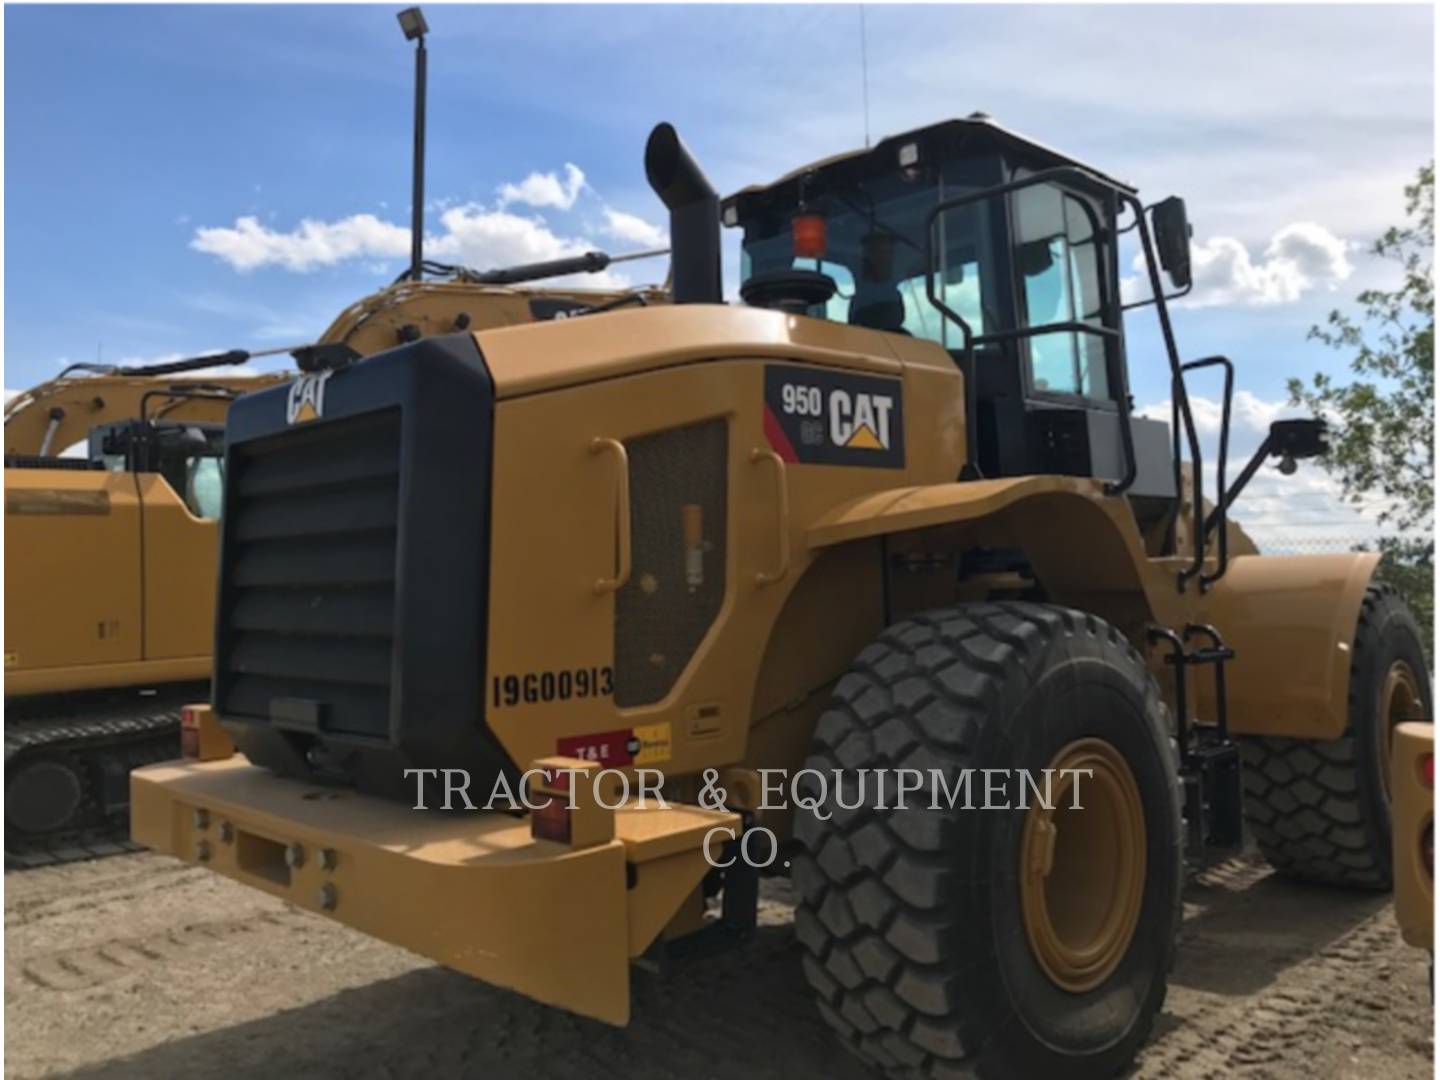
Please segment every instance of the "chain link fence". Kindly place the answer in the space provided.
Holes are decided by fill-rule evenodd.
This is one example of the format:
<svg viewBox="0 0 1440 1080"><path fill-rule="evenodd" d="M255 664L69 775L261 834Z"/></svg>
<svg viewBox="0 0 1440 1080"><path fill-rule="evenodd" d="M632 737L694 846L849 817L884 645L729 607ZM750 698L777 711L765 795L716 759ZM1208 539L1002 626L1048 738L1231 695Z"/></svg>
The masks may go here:
<svg viewBox="0 0 1440 1080"><path fill-rule="evenodd" d="M1285 534L1250 533L1264 555L1298 554L1328 554L1349 552L1364 549L1373 549L1375 543L1374 538L1363 535L1326 535L1318 536L1298 534Z"/></svg>

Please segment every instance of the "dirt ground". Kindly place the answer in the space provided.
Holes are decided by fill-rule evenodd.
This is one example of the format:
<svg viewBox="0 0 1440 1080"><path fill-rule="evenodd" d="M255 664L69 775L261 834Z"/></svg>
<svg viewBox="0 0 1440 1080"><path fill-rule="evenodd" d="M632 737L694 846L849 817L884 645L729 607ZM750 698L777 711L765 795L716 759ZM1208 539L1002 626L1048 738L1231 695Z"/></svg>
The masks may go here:
<svg viewBox="0 0 1440 1080"><path fill-rule="evenodd" d="M464 1074L527 1079L609 1073L641 1077L867 1077L867 1071L835 1045L809 1002L793 946L788 885L767 882L761 929L750 945L668 978L636 972L634 1022L624 1031L548 1009L461 976L215 875L146 853L5 875L5 1075L186 1076L286 1075L396 1077ZM1420 1078L1432 1076L1432 1012L1425 956L1401 944L1387 899L1286 885L1249 857L1231 861L1190 885L1180 957L1163 1015L1136 1068L1142 1077Z"/></svg>

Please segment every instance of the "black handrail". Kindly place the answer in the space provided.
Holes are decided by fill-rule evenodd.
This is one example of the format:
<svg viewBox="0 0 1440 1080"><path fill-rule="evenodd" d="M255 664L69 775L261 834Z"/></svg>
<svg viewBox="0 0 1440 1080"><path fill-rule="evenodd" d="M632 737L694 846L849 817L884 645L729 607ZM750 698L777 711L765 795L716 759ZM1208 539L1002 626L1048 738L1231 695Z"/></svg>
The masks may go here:
<svg viewBox="0 0 1440 1080"><path fill-rule="evenodd" d="M1228 446L1231 422L1234 378L1234 365L1226 356L1213 356L1183 364L1182 371L1192 371L1214 366L1223 366L1225 376L1222 406L1222 414L1217 463L1217 497L1215 511L1194 540L1198 551L1203 552L1207 544L1209 530L1218 522L1217 547L1217 566L1214 574L1200 573L1199 584L1201 591L1205 591L1225 574L1228 566L1228 530L1226 526L1227 495L1225 478L1228 456ZM1182 585L1195 573L1192 568L1182 573Z"/></svg>
<svg viewBox="0 0 1440 1080"><path fill-rule="evenodd" d="M140 397L139 420L148 421L153 418L148 415L149 402L153 398L169 399L172 403L167 409L177 407L185 400L209 400L232 401L241 395L240 391L218 386L198 385L194 387L172 387L147 391ZM159 419L158 413L153 419Z"/></svg>

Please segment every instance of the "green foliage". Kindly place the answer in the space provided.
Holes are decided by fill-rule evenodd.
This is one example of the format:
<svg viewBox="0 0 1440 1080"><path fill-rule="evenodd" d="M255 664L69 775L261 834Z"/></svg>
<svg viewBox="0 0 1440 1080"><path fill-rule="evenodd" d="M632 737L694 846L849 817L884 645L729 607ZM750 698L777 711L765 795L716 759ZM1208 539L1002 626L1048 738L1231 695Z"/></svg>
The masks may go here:
<svg viewBox="0 0 1440 1080"><path fill-rule="evenodd" d="M1413 538L1390 537L1380 542L1383 575L1402 592L1424 628L1433 626L1434 424L1434 287L1432 273L1434 238L1434 162L1420 169L1415 182L1406 187L1406 224L1388 229L1371 247L1371 253L1398 264L1402 273L1400 285L1391 291L1372 289L1358 295L1359 318L1334 310L1324 326L1313 327L1309 336L1354 356L1350 364L1353 380L1343 383L1317 373L1307 385L1297 378L1288 382L1292 404L1301 404L1331 422L1331 450L1322 463L1341 483L1342 497L1354 504L1380 502L1379 523Z"/></svg>

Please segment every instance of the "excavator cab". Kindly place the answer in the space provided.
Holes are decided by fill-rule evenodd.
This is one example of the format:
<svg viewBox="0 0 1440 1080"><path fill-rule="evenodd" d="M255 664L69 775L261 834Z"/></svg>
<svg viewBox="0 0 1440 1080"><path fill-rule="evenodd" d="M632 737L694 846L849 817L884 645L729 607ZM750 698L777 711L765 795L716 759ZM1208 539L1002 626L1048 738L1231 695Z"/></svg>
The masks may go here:
<svg viewBox="0 0 1440 1080"><path fill-rule="evenodd" d="M224 470L224 425L217 423L190 423L144 420L126 420L98 427L89 434L89 460L109 470L141 474L159 474L193 517L204 520L219 518L223 494Z"/></svg>
<svg viewBox="0 0 1440 1080"><path fill-rule="evenodd" d="M1126 212L1145 214L1128 185L1006 131L979 113L883 141L872 149L830 159L763 187L749 187L724 202L724 224L743 229L741 294L745 302L931 341L944 346L965 371L972 444L967 478L1060 474L1102 478L1124 487L1137 503L1137 516L1173 509L1179 485L1169 431L1163 422L1130 416L1117 241ZM1188 229L1181 200L1171 198L1154 218L1162 266L1180 289L1188 283Z"/></svg>

